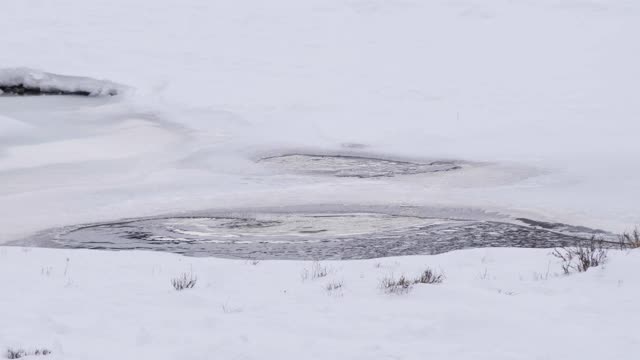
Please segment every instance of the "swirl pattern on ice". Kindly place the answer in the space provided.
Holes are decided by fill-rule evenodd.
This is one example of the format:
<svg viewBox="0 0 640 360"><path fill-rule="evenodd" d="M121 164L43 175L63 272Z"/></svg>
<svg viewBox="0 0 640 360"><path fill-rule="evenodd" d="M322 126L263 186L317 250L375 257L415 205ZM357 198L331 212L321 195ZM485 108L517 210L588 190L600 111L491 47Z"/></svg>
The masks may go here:
<svg viewBox="0 0 640 360"><path fill-rule="evenodd" d="M488 247L510 247L547 248L572 245L599 232L588 228L565 225L560 232L526 223L485 219L472 219L416 216L405 214L389 213L324 211L326 212L257 213L245 214L176 216L144 218L113 222L83 225L56 230L41 234L34 241L43 246L119 250L132 249L164 251L196 256L212 256L228 258L257 259L360 259L403 255L434 254L467 248Z"/></svg>
<svg viewBox="0 0 640 360"><path fill-rule="evenodd" d="M355 177L359 178L390 177L398 175L409 175L457 170L462 167L454 161L433 161L424 163L386 159L373 157L350 155L329 155L307 154L288 154L286 155L274 156L261 159L258 161L289 172L300 172L319 175L326 175L340 177Z"/></svg>

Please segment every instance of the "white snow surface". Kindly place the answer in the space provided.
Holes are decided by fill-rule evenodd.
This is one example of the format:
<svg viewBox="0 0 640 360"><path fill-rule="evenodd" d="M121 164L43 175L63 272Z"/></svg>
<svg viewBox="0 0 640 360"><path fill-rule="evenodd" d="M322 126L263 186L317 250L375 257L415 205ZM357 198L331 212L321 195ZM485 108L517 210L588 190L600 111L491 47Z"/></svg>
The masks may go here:
<svg viewBox="0 0 640 360"><path fill-rule="evenodd" d="M0 136L8 138L30 130L31 127L23 122L4 116L0 116Z"/></svg>
<svg viewBox="0 0 640 360"><path fill-rule="evenodd" d="M302 280L303 272L312 268L311 262L279 261L250 262L207 258L191 258L161 253L39 249L0 247L0 280L6 289L0 297L0 348L25 349L47 348L54 353L41 359L265 359L511 359L597 359L635 360L640 346L638 300L640 296L640 251L611 251L607 265L565 277L548 250L500 249L465 250L439 255L321 263L329 272L324 278ZM402 295L386 294L379 289L380 280L389 275L415 277L427 267L444 272L446 279L439 285L415 285L412 291ZM173 289L170 280L186 272L197 278L196 287L178 292ZM342 282L342 289L327 292L326 285Z"/></svg>

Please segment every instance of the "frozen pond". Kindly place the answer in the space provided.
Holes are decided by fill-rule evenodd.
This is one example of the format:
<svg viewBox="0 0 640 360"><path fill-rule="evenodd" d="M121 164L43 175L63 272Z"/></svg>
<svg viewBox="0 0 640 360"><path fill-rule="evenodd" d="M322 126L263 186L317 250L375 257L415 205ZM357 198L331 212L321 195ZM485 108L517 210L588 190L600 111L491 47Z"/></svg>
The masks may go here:
<svg viewBox="0 0 640 360"><path fill-rule="evenodd" d="M383 177L392 177L398 175L408 175L456 170L462 168L457 163L450 161L433 161L424 163L420 162L401 161L365 156L343 155L288 154L284 155L264 158L259 161L281 170L291 172L300 172L319 175L326 175L340 177L356 177L360 178Z"/></svg>
<svg viewBox="0 0 640 360"><path fill-rule="evenodd" d="M486 247L510 247L547 248L572 245L595 234L603 234L597 230L560 224L541 223L526 219L512 221L479 217L475 219L447 217L429 217L414 213L403 212L339 211L324 210L316 212L256 212L252 213L202 214L134 219L123 221L83 225L44 232L28 241L41 246L116 250L137 249L164 251L196 256L210 256L246 259L361 259L403 255L434 254L467 248Z"/></svg>

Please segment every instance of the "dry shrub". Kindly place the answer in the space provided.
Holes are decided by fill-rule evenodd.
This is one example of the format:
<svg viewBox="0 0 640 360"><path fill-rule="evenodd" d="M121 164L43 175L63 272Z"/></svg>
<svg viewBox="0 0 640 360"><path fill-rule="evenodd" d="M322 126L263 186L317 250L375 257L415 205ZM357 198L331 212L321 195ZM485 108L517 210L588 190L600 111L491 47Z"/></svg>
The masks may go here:
<svg viewBox="0 0 640 360"><path fill-rule="evenodd" d="M620 246L623 249L633 249L640 248L640 230L637 228L632 231L623 233L619 238Z"/></svg>
<svg viewBox="0 0 640 360"><path fill-rule="evenodd" d="M301 274L301 278L304 282L310 278L313 280L320 278L326 277L329 272L328 268L316 260L312 265L310 270L305 268Z"/></svg>
<svg viewBox="0 0 640 360"><path fill-rule="evenodd" d="M556 248L552 254L561 261L561 266L564 273L569 275L572 271L579 272L584 272L592 267L596 267L605 263L607 258L607 249L603 247L603 241L593 238L586 242L580 242L573 247Z"/></svg>
<svg viewBox="0 0 640 360"><path fill-rule="evenodd" d="M435 271L429 268L428 268L421 274L412 280L408 279L403 275L397 279L392 276L386 277L381 280L380 287L385 293L392 294L404 294L409 292L415 284L439 284L443 282L444 278L444 274Z"/></svg>
<svg viewBox="0 0 640 360"><path fill-rule="evenodd" d="M197 281L197 277L194 277L193 274L189 273L184 273L177 277L172 279L171 282L175 290L179 291L192 288L196 285Z"/></svg>
<svg viewBox="0 0 640 360"><path fill-rule="evenodd" d="M35 356L44 355L44 356L48 355L52 353L51 350L45 349L46 348L41 349L37 349L32 351L26 351L22 349L11 349L11 348L7 350L7 358L10 359L17 359L28 356Z"/></svg>
<svg viewBox="0 0 640 360"><path fill-rule="evenodd" d="M414 282L409 280L403 274L400 278L396 279L392 276L386 277L381 280L380 287L385 293L390 294L406 294L412 289Z"/></svg>
<svg viewBox="0 0 640 360"><path fill-rule="evenodd" d="M328 295L332 296L339 297L343 296L343 281L332 281L334 282L330 282L325 285L325 289Z"/></svg>
<svg viewBox="0 0 640 360"><path fill-rule="evenodd" d="M419 277L414 280L414 284L439 284L443 282L444 278L444 274L440 273L438 273L435 271L429 268L427 268Z"/></svg>

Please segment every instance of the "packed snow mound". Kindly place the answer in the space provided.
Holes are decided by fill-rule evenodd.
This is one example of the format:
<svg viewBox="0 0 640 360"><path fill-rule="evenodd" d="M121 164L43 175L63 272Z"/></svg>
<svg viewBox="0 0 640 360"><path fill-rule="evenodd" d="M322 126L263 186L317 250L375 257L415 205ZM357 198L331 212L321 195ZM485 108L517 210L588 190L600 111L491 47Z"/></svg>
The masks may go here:
<svg viewBox="0 0 640 360"><path fill-rule="evenodd" d="M10 68L8 69L0 69L0 94L5 93L21 95L38 95L42 94L63 95L102 96L116 96L124 90L124 86L105 80L99 80L86 77L73 76L53 74L26 68Z"/></svg>

